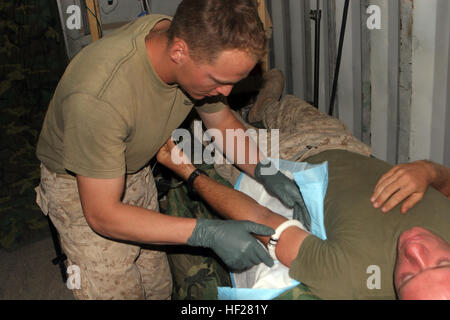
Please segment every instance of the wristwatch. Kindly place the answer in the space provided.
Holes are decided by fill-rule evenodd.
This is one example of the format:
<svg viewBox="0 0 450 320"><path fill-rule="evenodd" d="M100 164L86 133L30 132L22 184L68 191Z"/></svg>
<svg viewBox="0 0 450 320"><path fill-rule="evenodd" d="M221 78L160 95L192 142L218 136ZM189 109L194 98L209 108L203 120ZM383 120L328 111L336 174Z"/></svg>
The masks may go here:
<svg viewBox="0 0 450 320"><path fill-rule="evenodd" d="M187 184L189 193L194 196L198 195L194 187L193 188L193 184L196 178L200 175L204 175L208 176L207 173L202 170L197 168L196 170L192 172L187 180Z"/></svg>

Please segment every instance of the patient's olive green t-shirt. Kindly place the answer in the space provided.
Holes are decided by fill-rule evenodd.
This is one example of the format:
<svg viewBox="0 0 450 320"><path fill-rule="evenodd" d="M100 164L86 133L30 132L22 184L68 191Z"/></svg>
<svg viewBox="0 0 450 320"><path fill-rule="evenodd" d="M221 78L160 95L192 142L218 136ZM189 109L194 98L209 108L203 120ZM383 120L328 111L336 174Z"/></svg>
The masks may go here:
<svg viewBox="0 0 450 320"><path fill-rule="evenodd" d="M373 208L370 199L376 184L381 176L392 167L382 161L348 152L335 150L324 152L307 160L311 163L321 163L328 160L329 170L329 182L324 205L324 220L327 237L326 242L311 235L304 240L297 256L290 266L290 276L307 285L315 295L325 299L395 299L394 278L394 269L396 261L398 239L402 232L416 226L421 226L450 242L450 200L431 187L427 192L423 200L406 214L401 214L399 206L388 213L382 213L380 209ZM377 284L377 277L381 281Z"/></svg>
<svg viewBox="0 0 450 320"><path fill-rule="evenodd" d="M146 51L145 38L156 24L163 20L171 20L171 17L160 15L149 15L130 23L111 34L87 46L69 64L54 93L46 115L37 148L37 157L53 172L64 173L68 170L77 174L95 178L114 178L138 171L148 163L177 127L182 123L195 105L177 85L168 85L161 80L153 68ZM215 112L225 107L224 103L218 102L214 104L206 104L197 109L206 112Z"/></svg>

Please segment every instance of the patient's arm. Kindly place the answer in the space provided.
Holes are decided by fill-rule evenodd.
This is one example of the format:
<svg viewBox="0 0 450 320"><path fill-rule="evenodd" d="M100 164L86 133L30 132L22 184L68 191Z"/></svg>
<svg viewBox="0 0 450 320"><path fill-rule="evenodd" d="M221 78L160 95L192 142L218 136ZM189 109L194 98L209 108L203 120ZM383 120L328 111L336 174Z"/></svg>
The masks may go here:
<svg viewBox="0 0 450 320"><path fill-rule="evenodd" d="M428 161L417 161L411 163L401 164L394 167L381 177L375 188L374 193L371 199L376 209L383 206L382 211L387 212L403 201L401 211L405 213L422 199L429 185L430 185L450 199L450 169L436 163Z"/></svg>
<svg viewBox="0 0 450 320"><path fill-rule="evenodd" d="M223 185L208 177L201 175L194 182L194 187L197 191L218 213L227 218L237 220L248 220L265 225L275 229L287 219L260 205L254 200L242 193ZM276 249L276 254L279 261L289 267L291 263L296 257L302 241L310 234L296 227L290 227L283 232L278 242ZM270 237L257 237L266 245Z"/></svg>
<svg viewBox="0 0 450 320"><path fill-rule="evenodd" d="M255 200L240 192L225 186L206 176L201 175L195 179L193 186L200 196L214 209L225 218L237 220L247 220L266 225L275 229L287 219L258 204ZM291 263L297 256L300 247L303 240L310 234L296 227L290 227L283 232L278 242L276 249L276 254L279 261L289 267ZM158 161L176 173L186 181L195 168L185 157L185 164L176 164L171 157L172 149L176 147L170 138L164 147L162 147L157 156ZM257 237L267 246L269 237Z"/></svg>

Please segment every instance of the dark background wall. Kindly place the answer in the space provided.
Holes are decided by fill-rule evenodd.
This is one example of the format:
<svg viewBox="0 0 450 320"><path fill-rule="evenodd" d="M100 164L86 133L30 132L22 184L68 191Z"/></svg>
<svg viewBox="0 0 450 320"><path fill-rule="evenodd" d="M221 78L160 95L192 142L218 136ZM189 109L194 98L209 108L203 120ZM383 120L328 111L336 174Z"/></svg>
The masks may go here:
<svg viewBox="0 0 450 320"><path fill-rule="evenodd" d="M35 155L35 148L47 107L57 83L67 64L56 1L21 0L21 1L0 0L0 151L0 249L13 250L25 244L48 235L48 227L47 222L35 203L34 187L39 183L39 162Z"/></svg>

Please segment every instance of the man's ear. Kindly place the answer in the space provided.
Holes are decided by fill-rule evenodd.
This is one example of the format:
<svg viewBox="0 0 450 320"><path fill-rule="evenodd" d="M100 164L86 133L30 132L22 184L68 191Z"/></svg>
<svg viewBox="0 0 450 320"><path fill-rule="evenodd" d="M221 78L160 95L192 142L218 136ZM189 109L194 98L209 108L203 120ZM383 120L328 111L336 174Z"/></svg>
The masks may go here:
<svg viewBox="0 0 450 320"><path fill-rule="evenodd" d="M189 55L189 50L187 45L185 41L181 39L177 38L176 38L169 49L169 55L171 60L176 64L182 64Z"/></svg>

